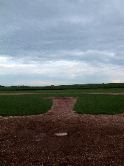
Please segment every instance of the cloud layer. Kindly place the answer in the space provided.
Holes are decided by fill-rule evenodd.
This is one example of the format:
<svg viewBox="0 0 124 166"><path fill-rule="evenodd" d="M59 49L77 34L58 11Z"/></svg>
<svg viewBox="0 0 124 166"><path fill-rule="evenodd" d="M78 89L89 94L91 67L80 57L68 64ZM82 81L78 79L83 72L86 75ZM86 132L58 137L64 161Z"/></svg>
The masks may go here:
<svg viewBox="0 0 124 166"><path fill-rule="evenodd" d="M51 84L63 84L84 83L107 82L124 82L124 35L123 31L124 27L124 0L105 0L101 1L97 0L45 0L47 1L39 0L20 0L22 1L14 0L13 1L7 0L4 1L0 0L0 84L4 84L8 85L13 84L46 85Z"/></svg>

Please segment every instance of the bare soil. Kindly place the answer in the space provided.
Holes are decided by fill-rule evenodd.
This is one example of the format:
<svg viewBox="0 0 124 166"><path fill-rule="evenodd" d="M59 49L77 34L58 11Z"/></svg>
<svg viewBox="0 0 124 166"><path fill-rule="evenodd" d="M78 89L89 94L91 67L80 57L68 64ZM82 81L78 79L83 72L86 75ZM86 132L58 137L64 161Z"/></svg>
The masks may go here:
<svg viewBox="0 0 124 166"><path fill-rule="evenodd" d="M11 92L9 93L7 92L0 92L0 96L14 96L18 95L16 96L25 95L35 95L33 94L37 95L42 94L47 94L47 92L13 92L15 93ZM84 93L84 92L81 94L87 94L94 95L94 94L98 95L96 94L101 95L99 94L104 95L118 95L116 96L124 95L124 92L117 93L116 91L116 93L112 92L111 93L109 92L110 93L106 92L88 92ZM61 94L65 94L63 93L61 92Z"/></svg>
<svg viewBox="0 0 124 166"><path fill-rule="evenodd" d="M98 116L90 115L80 115L76 114L73 110L74 105L76 101L76 98L69 98L53 98L53 105L50 111L44 114L35 116L9 117L0 117L0 166L124 166L124 115L97 115ZM67 133L67 135L60 137L54 134L57 133Z"/></svg>

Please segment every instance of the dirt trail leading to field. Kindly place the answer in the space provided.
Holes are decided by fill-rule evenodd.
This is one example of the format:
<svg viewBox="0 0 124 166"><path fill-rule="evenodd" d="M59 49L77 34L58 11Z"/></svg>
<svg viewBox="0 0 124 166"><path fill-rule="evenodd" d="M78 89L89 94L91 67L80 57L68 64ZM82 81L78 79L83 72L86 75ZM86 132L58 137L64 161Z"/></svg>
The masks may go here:
<svg viewBox="0 0 124 166"><path fill-rule="evenodd" d="M76 102L76 98L70 97L56 97L54 98L53 99L53 105L51 109L48 113L51 113L55 115L53 116L57 116L61 118L67 118L67 116L71 116L71 118L74 113L73 109Z"/></svg>
<svg viewBox="0 0 124 166"><path fill-rule="evenodd" d="M53 105L50 111L44 114L35 116L11 117L1 117L0 120L0 166L124 166L124 115L116 115L112 116L104 115L105 116L99 115L78 115L73 111L76 98L68 97L70 98L64 97L66 98L53 98Z"/></svg>
<svg viewBox="0 0 124 166"><path fill-rule="evenodd" d="M49 94L46 92L12 92L14 93L10 92L9 93L7 92L0 92L0 96L13 96L28 95L38 95L42 94L40 95L44 94L42 95ZM80 94L88 95L86 94L95 95L118 95L116 96L124 95L124 92L118 92L120 93L114 92L108 92L110 93L106 92L102 93L104 92L83 92L81 93ZM62 92L61 91L60 95L62 94L66 94ZM78 94L80 93L76 93ZM51 93L52 95L52 92Z"/></svg>

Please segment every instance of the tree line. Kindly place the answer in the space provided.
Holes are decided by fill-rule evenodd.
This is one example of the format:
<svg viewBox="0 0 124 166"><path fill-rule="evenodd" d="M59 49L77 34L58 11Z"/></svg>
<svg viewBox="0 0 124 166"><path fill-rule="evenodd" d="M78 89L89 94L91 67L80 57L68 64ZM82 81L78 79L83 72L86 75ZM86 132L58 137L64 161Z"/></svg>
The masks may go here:
<svg viewBox="0 0 124 166"><path fill-rule="evenodd" d="M91 89L106 88L124 88L124 83L109 83L105 84L104 83L100 84L82 84L66 85L62 85L54 86L56 85L44 86L24 86L26 85L20 86L4 86L0 85L0 90L3 91L9 91L14 90L12 91L27 90L64 90L68 89L66 90L71 89Z"/></svg>

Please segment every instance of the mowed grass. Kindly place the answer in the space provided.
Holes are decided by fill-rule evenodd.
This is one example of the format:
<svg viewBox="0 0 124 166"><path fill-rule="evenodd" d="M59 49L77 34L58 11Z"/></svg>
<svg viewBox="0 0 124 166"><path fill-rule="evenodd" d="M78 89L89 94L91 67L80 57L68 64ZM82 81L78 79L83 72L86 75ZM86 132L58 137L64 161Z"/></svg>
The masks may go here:
<svg viewBox="0 0 124 166"><path fill-rule="evenodd" d="M52 102L51 100L45 99L41 96L39 95L22 95L18 96L0 96L0 116L9 116L26 115L32 115L41 114L46 112L51 108Z"/></svg>
<svg viewBox="0 0 124 166"><path fill-rule="evenodd" d="M0 96L0 116L7 116L26 115L34 115L44 113L48 111L51 108L52 104L52 97L77 97L78 99L74 109L77 113L82 114L110 114L108 115L115 114L124 113L124 95L117 95L97 94L86 94L85 92L78 90L55 90L49 91L45 90L47 91L43 91L43 93L22 95L9 95L9 92L7 96L1 95ZM49 96L51 99L48 100ZM94 90L93 92L98 92Z"/></svg>
<svg viewBox="0 0 124 166"><path fill-rule="evenodd" d="M0 91L0 94L5 93L9 93L7 94L12 93L36 93L44 95L49 95L47 96L54 95L58 95L56 94L60 95L58 94L63 95L76 95L78 96L79 94L94 93L124 93L124 88L105 88L101 89L103 88L100 88L96 89L71 89L55 90L27 90L15 91L17 90L13 91Z"/></svg>
<svg viewBox="0 0 124 166"><path fill-rule="evenodd" d="M95 95L91 94L93 95L83 95L79 97L75 106L75 108L74 108L77 113L84 114L105 114L112 115L117 114L124 113L124 96L115 95L117 96L111 95Z"/></svg>

